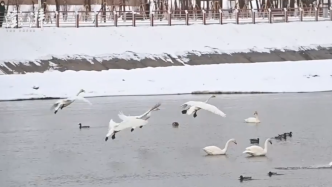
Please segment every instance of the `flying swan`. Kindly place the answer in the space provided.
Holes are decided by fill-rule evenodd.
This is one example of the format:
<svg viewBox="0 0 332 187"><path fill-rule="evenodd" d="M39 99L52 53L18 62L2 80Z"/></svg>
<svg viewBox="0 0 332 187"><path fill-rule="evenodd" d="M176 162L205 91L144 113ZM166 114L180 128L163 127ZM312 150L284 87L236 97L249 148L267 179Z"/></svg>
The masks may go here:
<svg viewBox="0 0 332 187"><path fill-rule="evenodd" d="M256 111L255 110L254 115L256 117L250 117L246 119L245 120L246 123L260 123L260 121L258 117L258 112Z"/></svg>
<svg viewBox="0 0 332 187"><path fill-rule="evenodd" d="M194 118L197 117L197 111L201 110L200 109L199 107L191 106L189 109L185 110L182 111L183 114L192 115L192 113ZM213 95L209 97L205 102L205 103L209 103L208 102L211 98L215 98L216 96Z"/></svg>
<svg viewBox="0 0 332 187"><path fill-rule="evenodd" d="M51 109L54 110L54 114L56 114L60 108L61 110L66 107L73 103L73 102L77 100L81 100L85 102L86 102L91 105L91 102L86 99L82 96L79 95L84 92L86 91L82 89L77 93L77 95L76 96L67 98L65 99L61 99L57 101L52 105Z"/></svg>
<svg viewBox="0 0 332 187"><path fill-rule="evenodd" d="M141 126L143 126L147 124L148 122L147 120L132 118L130 118L126 120L119 123L114 122L112 119L110 120L109 125L108 132L106 136L105 141L107 141L109 136L112 136L112 139L115 139L116 132L117 133L125 129L130 128Z"/></svg>
<svg viewBox="0 0 332 187"><path fill-rule="evenodd" d="M226 153L230 142L234 142L232 143L237 144L236 140L235 139L231 139L227 141L224 149L222 149L216 146L208 146L203 148L204 151L209 155L225 155Z"/></svg>
<svg viewBox="0 0 332 187"><path fill-rule="evenodd" d="M223 117L226 117L226 114L224 113L216 107L210 104L204 102L198 101L191 101L187 102L182 105L181 106L186 109L182 110L182 114L186 114L188 111L191 112L192 110L192 113L194 109L191 109L191 107L197 107L197 108L205 110L215 114L219 115ZM197 110L194 114L194 117L198 116L196 115ZM191 111L189 111L190 109Z"/></svg>
<svg viewBox="0 0 332 187"><path fill-rule="evenodd" d="M264 150L262 147L258 146L253 146L247 147L245 151L242 153L247 154L251 156L265 156L267 152L267 149L268 141L271 145L272 143L272 142L270 138L269 138L267 139L266 139L265 143L264 147L265 145Z"/></svg>
<svg viewBox="0 0 332 187"><path fill-rule="evenodd" d="M161 103L158 103L155 105L147 111L141 115L137 116L126 116L126 115L122 113L124 112L119 112L118 117L123 121L127 120L128 119L139 119L148 120L151 116L152 111L156 111L160 110L159 108L161 105ZM132 129L131 127L131 132L135 130L134 129L137 127L133 127ZM138 126L141 128L144 126L142 125L143 126Z"/></svg>

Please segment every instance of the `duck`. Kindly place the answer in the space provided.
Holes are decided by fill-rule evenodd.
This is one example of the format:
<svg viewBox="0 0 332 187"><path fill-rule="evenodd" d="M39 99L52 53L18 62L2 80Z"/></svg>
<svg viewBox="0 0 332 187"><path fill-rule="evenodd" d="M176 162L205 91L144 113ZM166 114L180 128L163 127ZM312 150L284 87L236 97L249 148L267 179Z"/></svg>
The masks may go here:
<svg viewBox="0 0 332 187"><path fill-rule="evenodd" d="M226 142L225 147L226 148L222 149L216 146L208 146L203 148L204 151L209 155L225 155L226 153L230 142L234 142L232 143L237 144L236 140L232 138L233 139L230 139Z"/></svg>
<svg viewBox="0 0 332 187"><path fill-rule="evenodd" d="M144 113L138 116L128 116L124 114L122 113L124 112L119 112L118 117L123 121L124 121L131 118L139 119L148 120L151 116L152 111L156 111L160 110L159 108L161 105L161 103L158 103L152 107ZM136 127L132 127L131 130L132 133ZM144 126L140 126L141 129Z"/></svg>
<svg viewBox="0 0 332 187"><path fill-rule="evenodd" d="M287 137L286 133L282 133L284 134L278 134L278 136L284 139L287 139Z"/></svg>
<svg viewBox="0 0 332 187"><path fill-rule="evenodd" d="M275 172L271 172L271 171L267 174L271 177L273 175L282 175L284 174L279 174Z"/></svg>
<svg viewBox="0 0 332 187"><path fill-rule="evenodd" d="M172 125L175 129L176 128L179 126L179 123L177 122L173 122Z"/></svg>
<svg viewBox="0 0 332 187"><path fill-rule="evenodd" d="M264 148L263 148L259 146L253 146L247 147L243 153L246 154L250 155L251 156L264 156L266 155L268 150L267 148L268 142L271 144L272 144L272 142L270 138L267 138L264 145Z"/></svg>
<svg viewBox="0 0 332 187"><path fill-rule="evenodd" d="M258 117L258 113L256 110L254 113L254 117L250 117L246 119L245 120L246 123L260 123L260 121Z"/></svg>
<svg viewBox="0 0 332 187"><path fill-rule="evenodd" d="M195 106L191 106L186 110L182 110L182 114L192 115L192 113L194 118L198 117L197 116L197 112L201 109L200 108ZM205 102L205 103L209 103L208 102L211 98L215 98L217 96L213 95L209 97Z"/></svg>
<svg viewBox="0 0 332 187"><path fill-rule="evenodd" d="M82 126L80 122L79 124L79 128L81 129L82 128L90 128L90 126Z"/></svg>
<svg viewBox="0 0 332 187"><path fill-rule="evenodd" d="M292 137L292 132L288 132L290 133L284 133L286 137L287 136Z"/></svg>
<svg viewBox="0 0 332 187"><path fill-rule="evenodd" d="M147 124L148 122L148 120L133 118L128 118L128 119L119 123L114 122L112 119L110 120L108 128L108 132L106 135L105 141L109 141L108 140L110 136L114 139L116 138L115 134L121 131L129 128L143 126Z"/></svg>
<svg viewBox="0 0 332 187"><path fill-rule="evenodd" d="M195 107L200 109L198 110L202 109L210 112L220 116L222 117L226 117L226 114L219 109L215 106L204 102L198 101L189 101L180 106L184 108L184 110L182 110L182 114L187 114L187 112L191 114L192 113L194 113L194 117L197 117L197 113L198 109L196 112L192 111L197 109L191 107Z"/></svg>
<svg viewBox="0 0 332 187"><path fill-rule="evenodd" d="M249 180L253 180L252 177L245 177L241 175L239 178L240 181Z"/></svg>
<svg viewBox="0 0 332 187"><path fill-rule="evenodd" d="M259 144L259 138L255 139L250 139L250 143L253 144Z"/></svg>
<svg viewBox="0 0 332 187"><path fill-rule="evenodd" d="M84 92L86 91L82 89L77 93L77 95L76 96L67 98L65 99L61 99L57 101L52 105L51 109L54 110L54 114L56 114L57 113L60 108L61 110L66 107L73 103L73 102L77 100L81 100L91 105L91 102L83 97L79 95Z"/></svg>

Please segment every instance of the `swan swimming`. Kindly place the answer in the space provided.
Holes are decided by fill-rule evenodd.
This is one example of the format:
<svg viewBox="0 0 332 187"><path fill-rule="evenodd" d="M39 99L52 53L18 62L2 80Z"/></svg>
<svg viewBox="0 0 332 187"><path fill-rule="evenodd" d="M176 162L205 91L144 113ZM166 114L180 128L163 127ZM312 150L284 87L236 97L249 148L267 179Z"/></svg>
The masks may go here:
<svg viewBox="0 0 332 187"><path fill-rule="evenodd" d="M54 114L56 114L57 113L60 108L61 110L66 107L73 103L76 100L81 100L91 105L91 104L92 103L83 97L79 95L82 93L86 91L82 89L77 93L77 95L76 96L67 98L65 99L61 99L57 101L52 105L51 109L54 110Z"/></svg>
<svg viewBox="0 0 332 187"><path fill-rule="evenodd" d="M191 107L188 108L190 109L184 110L182 112L183 114L192 115L192 113L194 118L197 117L197 111L201 110L200 109L200 108L195 106L191 106ZM205 102L205 103L209 103L208 102L211 98L215 98L216 96L213 95L209 97Z"/></svg>
<svg viewBox="0 0 332 187"><path fill-rule="evenodd" d="M141 115L137 116L128 116L124 115L121 111L118 115L118 116L122 121L126 121L125 120L133 118L134 119L139 119L148 120L151 116L152 111L156 111L160 110L159 108L161 105L161 103L158 103L155 105L147 111ZM131 127L131 132L135 130L134 129L137 127L133 127L132 129ZM142 125L143 126L138 126L141 128L144 126Z"/></svg>
<svg viewBox="0 0 332 187"><path fill-rule="evenodd" d="M210 104L204 102L198 101L189 101L180 106L186 109L182 110L182 114L186 114L188 110L192 110L188 112L193 112L194 108L190 108L193 107L197 107L197 108L205 110L215 114L219 115L223 117L226 117L226 114L220 110L216 107ZM197 110L194 114L194 117L198 116L196 115Z"/></svg>
<svg viewBox="0 0 332 187"><path fill-rule="evenodd" d="M112 119L110 120L109 125L108 132L106 136L105 141L107 141L109 136L112 136L112 139L115 139L116 132L117 133L125 129L134 127L143 126L147 124L149 122L146 120L133 118L129 118L119 123L114 122Z"/></svg>
<svg viewBox="0 0 332 187"><path fill-rule="evenodd" d="M237 144L236 140L235 139L231 139L227 141L224 149L222 149L216 146L208 146L203 148L204 151L209 155L225 155L226 153L230 142L234 142L232 143Z"/></svg>
<svg viewBox="0 0 332 187"><path fill-rule="evenodd" d="M262 147L258 146L253 146L247 147L245 151L243 153L247 154L251 156L265 156L267 152L267 149L268 141L271 145L272 143L272 142L270 138L266 139L265 143L264 147L265 145L264 150Z"/></svg>
<svg viewBox="0 0 332 187"><path fill-rule="evenodd" d="M258 112L256 111L255 110L254 115L256 117L250 117L246 119L245 120L246 123L260 123L260 121L258 117Z"/></svg>

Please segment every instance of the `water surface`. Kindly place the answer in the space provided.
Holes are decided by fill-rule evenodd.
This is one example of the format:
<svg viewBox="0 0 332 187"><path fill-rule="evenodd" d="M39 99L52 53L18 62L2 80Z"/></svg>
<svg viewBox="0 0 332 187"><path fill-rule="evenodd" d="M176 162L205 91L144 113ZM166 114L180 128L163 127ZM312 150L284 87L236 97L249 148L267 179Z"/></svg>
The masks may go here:
<svg viewBox="0 0 332 187"><path fill-rule="evenodd" d="M54 100L36 101L0 102L0 186L8 187L25 186L70 187L107 187L111 186L132 187L147 187L151 186L166 187L194 187L217 186L237 187L241 185L252 187L275 187L279 186L292 187L330 186L332 182L332 169L300 169L307 167L325 166L332 161L331 137L332 105L332 93L317 93L313 94L240 95L219 95L210 102L228 114L225 118L200 110L197 118L181 114L180 104L190 100L206 100L207 95L160 96L152 97L125 97L91 98L92 106L78 102L54 115L49 109ZM115 140L104 141L110 119L120 122L117 114L119 110L128 115L140 115L158 101L162 102L161 110L152 114L148 125L133 132L129 130L118 133ZM267 157L248 158L242 153L246 147L250 146L249 139L260 137L262 146L266 138L289 131L293 131L293 137L285 141L273 141L273 145L269 145ZM205 156L202 147L214 145L224 148L226 141L231 138L236 138L238 145L231 144L227 156ZM243 124L244 119L252 116L256 109L262 122L258 125ZM251 176L256 180L241 183L237 180L240 175ZM268 171L275 171L286 175L267 177ZM78 123L91 126L91 128L80 130ZM176 129L171 124L176 120L181 126Z"/></svg>

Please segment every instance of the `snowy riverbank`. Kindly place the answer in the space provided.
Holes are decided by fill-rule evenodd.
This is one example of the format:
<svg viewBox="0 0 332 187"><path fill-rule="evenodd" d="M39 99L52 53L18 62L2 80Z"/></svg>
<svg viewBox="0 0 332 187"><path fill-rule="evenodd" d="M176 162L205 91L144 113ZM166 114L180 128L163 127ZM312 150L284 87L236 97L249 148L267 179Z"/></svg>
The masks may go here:
<svg viewBox="0 0 332 187"><path fill-rule="evenodd" d="M135 95L149 95L168 94L191 93L197 91L218 91L249 92L253 91L264 92L303 92L326 91L332 90L332 60L321 60L319 61L285 62L257 63L245 64L231 64L188 66L156 68L148 68L129 70L110 70L98 72L92 71L84 71L76 72L70 71L62 72L31 73L23 75L4 75L0 76L0 100L8 100L53 97L65 97L74 95L82 88L86 90L85 96ZM33 86L39 86L39 90L32 89Z"/></svg>
<svg viewBox="0 0 332 187"><path fill-rule="evenodd" d="M149 27L95 28L54 28L32 29L36 32L9 32L5 29L0 29L0 34L5 39L0 42L0 73L7 74L33 72L43 72L51 70L57 70L61 71L70 70L78 71L83 70L131 69L142 67L155 67L176 65L181 66L186 65L257 62L299 60L332 59L332 55L328 51L332 50L332 24L328 22L311 22L301 23L297 22L272 24L239 25L231 24L202 26L204 25L168 27ZM322 52L323 48L326 52Z"/></svg>

